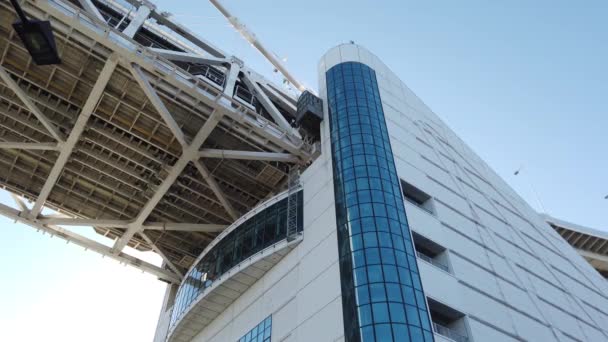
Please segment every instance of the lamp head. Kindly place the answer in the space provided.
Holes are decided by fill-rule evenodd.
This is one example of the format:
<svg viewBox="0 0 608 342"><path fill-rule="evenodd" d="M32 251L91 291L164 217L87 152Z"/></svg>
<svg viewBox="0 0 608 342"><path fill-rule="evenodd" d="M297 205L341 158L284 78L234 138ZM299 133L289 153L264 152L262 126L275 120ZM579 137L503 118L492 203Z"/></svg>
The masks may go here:
<svg viewBox="0 0 608 342"><path fill-rule="evenodd" d="M19 21L14 23L13 26L19 37L37 65L42 65L59 64L61 61L58 55L56 46L51 26L49 21L29 20L27 21Z"/></svg>

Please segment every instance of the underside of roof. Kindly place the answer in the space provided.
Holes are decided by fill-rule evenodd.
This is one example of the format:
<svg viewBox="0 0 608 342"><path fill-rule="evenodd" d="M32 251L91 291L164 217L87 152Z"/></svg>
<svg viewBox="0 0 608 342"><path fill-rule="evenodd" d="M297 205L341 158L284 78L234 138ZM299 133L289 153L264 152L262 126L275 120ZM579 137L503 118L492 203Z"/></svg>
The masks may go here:
<svg viewBox="0 0 608 342"><path fill-rule="evenodd" d="M264 200L284 189L289 170L296 166L305 168L314 158L314 143L304 130L292 126L296 108L296 98L248 68L237 58L228 55L160 13L151 4L134 1L74 1L53 0L23 3L24 9L30 17L51 21L62 64L48 66L36 66L11 26L18 18L8 2L0 2L0 186L15 194L21 210L17 212L4 205L0 208L3 214L134 265L145 265L121 252L126 245L142 250L153 250L163 257L166 265L156 273L162 280L175 281L223 228ZM96 232L114 240L114 247L106 250L60 227L94 225ZM42 216L44 207L55 210L63 215Z"/></svg>
<svg viewBox="0 0 608 342"><path fill-rule="evenodd" d="M608 279L608 233L594 229L585 227L558 219L548 216L543 216L548 224L559 234L604 277Z"/></svg>

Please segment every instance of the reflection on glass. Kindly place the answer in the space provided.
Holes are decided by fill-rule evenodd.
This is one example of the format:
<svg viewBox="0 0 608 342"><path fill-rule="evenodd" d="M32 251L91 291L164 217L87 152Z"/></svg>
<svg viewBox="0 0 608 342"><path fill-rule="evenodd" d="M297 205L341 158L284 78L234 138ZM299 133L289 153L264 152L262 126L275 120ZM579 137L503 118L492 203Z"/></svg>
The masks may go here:
<svg viewBox="0 0 608 342"><path fill-rule="evenodd" d="M407 221L399 181L397 176L376 77L374 70L360 63L348 62L334 66L326 73L334 177L336 216L338 231L338 244L340 255L340 270L346 341L433 341L430 325Z"/></svg>
<svg viewBox="0 0 608 342"><path fill-rule="evenodd" d="M242 337L237 342L271 342L272 316L268 316L266 319L261 322Z"/></svg>
<svg viewBox="0 0 608 342"><path fill-rule="evenodd" d="M191 303L195 301L206 288L210 287L217 278L242 261L270 246L278 242L286 239L287 229L287 196L249 218L225 236L202 257L186 276L178 291L170 322L171 328L183 314ZM297 198L298 232L303 231L303 191L299 191Z"/></svg>

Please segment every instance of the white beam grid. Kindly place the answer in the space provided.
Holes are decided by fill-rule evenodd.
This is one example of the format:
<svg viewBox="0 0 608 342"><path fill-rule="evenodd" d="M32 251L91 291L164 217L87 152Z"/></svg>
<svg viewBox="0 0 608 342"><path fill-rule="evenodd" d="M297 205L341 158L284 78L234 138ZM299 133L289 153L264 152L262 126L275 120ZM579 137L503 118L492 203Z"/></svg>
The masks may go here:
<svg viewBox="0 0 608 342"><path fill-rule="evenodd" d="M0 66L0 77L4 82L15 94L20 99L30 112L36 116L36 117L41 123L48 131L55 140L60 144L64 142L60 132L57 129L55 125L51 123L48 119L32 101L29 97L10 76L8 72L4 68Z"/></svg>
<svg viewBox="0 0 608 342"><path fill-rule="evenodd" d="M231 62L224 58L220 58L209 56L205 56L195 53L174 51L158 48L148 48L152 51L158 53L162 57L172 61L186 62L193 63L199 63L211 65L225 65Z"/></svg>
<svg viewBox="0 0 608 342"><path fill-rule="evenodd" d="M37 150L60 150L60 146L56 143L43 143L21 142L0 142L0 149L14 149Z"/></svg>
<svg viewBox="0 0 608 342"><path fill-rule="evenodd" d="M134 76L155 108L181 145L184 150L189 148L186 138L183 132L154 89L152 87L143 73L137 66L133 66L132 68ZM213 177L211 177L208 171L200 161L196 160L196 156L192 158L196 167L203 176L218 199L222 204L228 213L233 219L237 219L238 215L227 199L225 195ZM199 146L200 147L204 141L204 139Z"/></svg>
<svg viewBox="0 0 608 342"><path fill-rule="evenodd" d="M27 217L26 213L12 208L0 203L0 214L18 222L23 223L33 228L41 230L48 233L52 236L57 236L82 247L86 249L90 249L103 255L114 259L118 261L152 274L163 280L177 284L180 282L180 278L171 272L159 267L124 253L114 254L111 253L111 248L93 240L57 226L43 224L35 222Z"/></svg>
<svg viewBox="0 0 608 342"><path fill-rule="evenodd" d="M137 218L132 222L88 222L92 225L98 224L102 226L125 227L127 230L111 249L102 245L90 247L104 254L111 254L115 258L131 264L145 265L141 261L125 255L121 251L133 235L146 229L210 232L220 231L226 226L209 224L159 223L142 224L147 218L190 160L194 160L196 166L233 219L238 216L207 169L198 158L199 150L203 142L224 115L235 121L237 125L244 125L239 130L245 129L256 133L292 153L308 158L307 152L301 149L303 143L291 128L287 130L287 134L268 124L258 115L239 105L223 93L217 96L205 92L209 87L196 81L194 86L189 86L181 80L166 73L166 63L144 54L134 54L130 47L110 33L112 29L105 25L88 22L79 16L78 12L61 11L48 2L38 2L34 4L25 3L27 7L42 7L42 12L57 17L59 25L56 30L79 30L87 37L110 48L112 52L94 85L71 132L61 148L58 144L36 143L20 143L4 142L5 148L14 147L37 149L60 149L60 153L31 211L22 210L18 215L30 225L47 230L54 234L63 234L64 229L51 223L52 217L38 217L53 187L56 183L69 157L85 128L88 120L95 109L112 74L117 66L119 57L125 64L136 65L141 76L143 67L149 72L162 69L161 78L165 83L187 93L194 93L197 100L212 106L215 110L189 146L184 138L179 142L185 146L182 156L157 191L144 206ZM146 6L140 6L137 15L123 33L131 38L142 25L151 26L146 21L151 9ZM232 77L228 75L227 85L235 83L240 71L240 64L231 62ZM189 35L184 33L181 26L171 23L169 27L188 39ZM82 242L85 247L89 245L89 240L76 234L71 240ZM222 51L208 52L220 60L226 56ZM158 96L148 82L148 93ZM160 271L151 267L152 274ZM80 221L77 225L82 225L87 222ZM41 115L35 115L41 118L46 119ZM24 100L25 106L30 107ZM235 90L233 84L230 89ZM159 277L168 278L160 274ZM161 273L167 270L160 269Z"/></svg>
<svg viewBox="0 0 608 342"><path fill-rule="evenodd" d="M193 96L196 100L211 106L215 104L215 110L222 111L225 116L239 123L233 127L238 132L252 132L284 149L289 152L298 155L307 160L313 157L308 149L303 149L304 143L301 139L294 136L291 131L283 131L257 114L241 105L231 98L224 96L227 103L218 102L215 95L207 91L213 87L201 81L193 85L191 77L187 79L174 72L167 73L167 70L171 70L171 66L163 61L157 59L158 55L147 55L143 53L134 53L131 45L125 45L123 41L110 34L111 29L106 25L102 27L96 23L92 23L80 18L77 11L70 12L65 10L67 8L58 9L49 2L37 2L33 10L42 11L57 18L57 23L65 26L58 25L57 29L63 32L68 32L72 30L78 30L88 39L92 39L105 46L130 63L135 63L150 72L157 71L161 74L162 80L179 91ZM214 56L224 58L226 54L220 53L214 54L210 52ZM140 4L135 0L127 0L135 5ZM188 39L187 35L178 30L182 36ZM156 18L154 12L151 17ZM179 25L174 27L183 28ZM146 25L153 25L148 22Z"/></svg>
<svg viewBox="0 0 608 342"><path fill-rule="evenodd" d="M183 149L181 156L169 172L167 176L159 186L157 190L144 206L135 220L131 223L126 231L115 243L113 247L113 253L116 254L120 253L134 235L141 230L145 221L153 210L170 188L189 162L196 157L201 146L220 121L222 116L221 112L214 111L209 118L201 128L190 145Z"/></svg>
<svg viewBox="0 0 608 342"><path fill-rule="evenodd" d="M232 150L210 149L201 149L199 152L199 157L204 158L236 159L247 160L274 161L293 163L299 163L300 161L297 157L291 154L287 153L260 152L256 151L242 151Z"/></svg>
<svg viewBox="0 0 608 342"><path fill-rule="evenodd" d="M87 100L83 106L74 126L61 150L59 155L52 168L29 215L30 218L36 218L40 212L50 193L53 187L60 176L63 169L77 142L84 131L88 120L95 109L111 76L117 65L117 56L111 55L106 62L98 77L91 91Z"/></svg>

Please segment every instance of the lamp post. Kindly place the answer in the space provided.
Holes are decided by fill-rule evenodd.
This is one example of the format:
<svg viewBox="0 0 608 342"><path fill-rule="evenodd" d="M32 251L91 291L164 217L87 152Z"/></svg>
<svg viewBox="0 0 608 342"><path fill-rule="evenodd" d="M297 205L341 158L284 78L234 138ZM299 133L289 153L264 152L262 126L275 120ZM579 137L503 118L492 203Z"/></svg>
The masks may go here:
<svg viewBox="0 0 608 342"><path fill-rule="evenodd" d="M51 26L50 21L30 20L27 18L17 0L10 0L20 20L13 23L13 27L19 36L24 45L30 54L35 64L42 65L59 64L61 61L58 55L56 46Z"/></svg>

